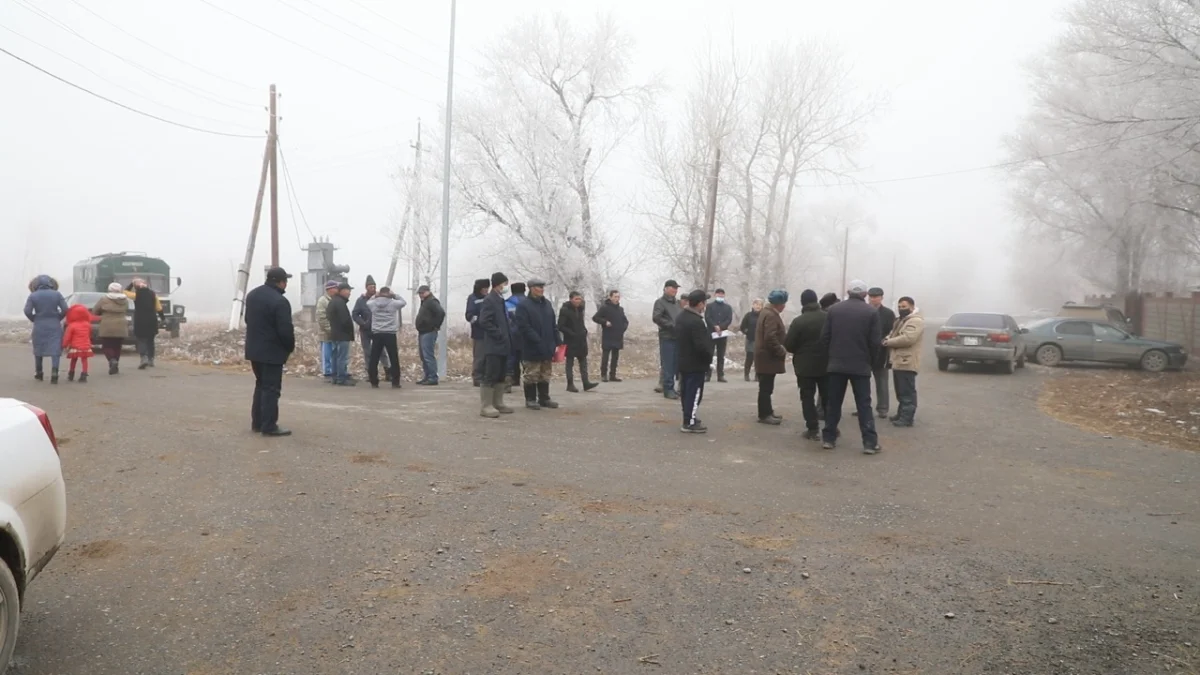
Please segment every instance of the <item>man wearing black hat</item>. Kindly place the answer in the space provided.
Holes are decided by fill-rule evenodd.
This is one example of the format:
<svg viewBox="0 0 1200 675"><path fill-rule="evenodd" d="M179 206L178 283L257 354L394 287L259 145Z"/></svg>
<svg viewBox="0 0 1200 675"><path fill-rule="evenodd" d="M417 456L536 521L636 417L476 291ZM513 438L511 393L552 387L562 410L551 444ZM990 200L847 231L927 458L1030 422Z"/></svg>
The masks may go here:
<svg viewBox="0 0 1200 675"><path fill-rule="evenodd" d="M818 404L823 405L826 397L826 374L828 359L827 350L821 341L826 315L820 305L816 292L808 288L801 293L801 314L793 319L785 339L785 349L793 355L793 370L796 377L806 426L805 439L820 440L819 423L822 416L818 411Z"/></svg>
<svg viewBox="0 0 1200 675"><path fill-rule="evenodd" d="M876 397L876 411L879 418L887 418L890 407L890 395L888 377L888 362L889 350L881 349L875 361L872 365L872 374L874 381ZM881 335L885 337L890 334L895 324L896 316L894 312L884 304L884 292L882 288L873 287L868 290L868 303L879 312Z"/></svg>
<svg viewBox="0 0 1200 675"><path fill-rule="evenodd" d="M372 308L368 303L377 294L377 286L371 274L366 276L364 292L356 301L351 315L358 327L359 336L364 358L364 362L369 364L371 356L373 335L372 324ZM382 353L381 362L386 371L391 372L391 363L387 351ZM398 314L398 322L403 323Z"/></svg>
<svg viewBox="0 0 1200 675"><path fill-rule="evenodd" d="M473 385L477 387L481 384L484 352L483 346L484 332L478 324L481 305L488 292L490 285L490 279L476 279L473 286L473 293L467 297L465 315L466 321L470 324L471 336L473 343L473 364L472 375Z"/></svg>
<svg viewBox="0 0 1200 675"><path fill-rule="evenodd" d="M706 379L712 364L714 343L709 326L704 317L707 294L702 290L695 290L688 294L687 308L680 312L674 323L675 336L678 346L678 366L681 382L681 400L683 416L683 423L680 430L685 433L705 433L707 429L700 420L698 414Z"/></svg>
<svg viewBox="0 0 1200 675"><path fill-rule="evenodd" d="M723 288L719 288L714 291L711 304L707 304L704 313L706 323L713 334L720 334L730 329L734 319L732 307L726 303L726 293ZM727 337L714 338L716 367L718 382L726 382L724 371L727 342ZM706 380L711 380L711 370L706 376Z"/></svg>
<svg viewBox="0 0 1200 675"><path fill-rule="evenodd" d="M423 370L423 379L416 384L421 385L437 385L439 381L438 365L435 353L438 334L444 321L446 313L440 302L432 293L429 285L421 285L418 289L418 296L421 300L420 307L414 322L414 326L418 334L418 344Z"/></svg>
<svg viewBox="0 0 1200 675"><path fill-rule="evenodd" d="M480 416L496 418L503 414L511 414L513 409L504 405L504 384L507 368L507 360L512 348L511 336L503 294L508 284L508 278L501 272L494 272L490 278L491 289L481 304L478 324L484 333L484 358L480 397L481 403Z"/></svg>
<svg viewBox="0 0 1200 675"><path fill-rule="evenodd" d="M267 271L265 284L247 293L244 303L244 315L246 327L244 356L251 364L255 379L251 416L251 430L267 436L288 436L291 432L278 426L278 404L281 394L283 368L295 347L295 336L290 303L284 296L290 275L281 268L275 267Z"/></svg>
<svg viewBox="0 0 1200 675"><path fill-rule="evenodd" d="M546 282L536 278L528 281L528 296L520 302L514 316L514 323L521 347L525 407L534 410L558 408L558 404L550 398L550 379L552 372L552 362L558 345L563 343L557 328L554 309L544 294Z"/></svg>
<svg viewBox="0 0 1200 675"><path fill-rule="evenodd" d="M663 393L665 398L674 399L678 398L675 388L677 370L678 344L675 335L675 321L682 309L677 299L679 284L673 279L665 282L663 296L655 301L652 312L652 319L659 331L660 381L655 391Z"/></svg>
<svg viewBox="0 0 1200 675"><path fill-rule="evenodd" d="M355 340L355 326L349 304L349 299L352 289L349 283L341 282L337 289L337 293L330 300L326 310L330 326L330 340L333 345L333 373L332 384L340 386L353 386L357 383L349 376L350 349Z"/></svg>

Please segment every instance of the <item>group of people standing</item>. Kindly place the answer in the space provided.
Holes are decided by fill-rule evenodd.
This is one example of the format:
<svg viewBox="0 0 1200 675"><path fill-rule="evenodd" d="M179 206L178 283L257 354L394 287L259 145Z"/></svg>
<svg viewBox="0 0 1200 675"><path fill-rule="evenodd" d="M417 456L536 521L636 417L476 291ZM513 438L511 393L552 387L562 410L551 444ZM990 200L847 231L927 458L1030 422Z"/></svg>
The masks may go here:
<svg viewBox="0 0 1200 675"><path fill-rule="evenodd" d="M325 284L324 293L317 301L315 312L321 339L321 370L326 379L336 386L354 386L358 381L348 373L352 346L356 341L361 345L368 382L374 389L380 386L380 365L394 389L402 388L398 350L403 310L408 302L387 287L378 288L372 276L367 275L364 290L351 309L349 301L353 288L347 281L330 281ZM438 385L439 379L435 351L437 335L445 319L445 310L426 284L418 288L420 306L414 323L418 333L418 346L424 375L417 385Z"/></svg>
<svg viewBox="0 0 1200 675"><path fill-rule="evenodd" d="M70 306L59 290L57 281L48 275L40 275L30 282L30 292L24 310L25 315L33 324L31 339L34 355L36 381L45 380L44 361L50 359L50 384L58 384L62 353L68 352L68 381L75 381L78 364L80 372L78 381L85 384L88 380L90 358L94 355L92 324L97 324L96 336L109 366L109 375L118 375L122 348L130 332L129 310L133 306L132 329L140 359L139 369L154 368L156 353L156 338L163 315L161 300L143 279L135 278L125 289L117 281L110 284L107 291L91 309L79 304Z"/></svg>
<svg viewBox="0 0 1200 675"><path fill-rule="evenodd" d="M751 365L758 383L757 420L766 425L780 425L783 417L775 413L772 400L776 376L786 372L787 355L791 354L806 427L805 436L832 450L838 441L842 406L848 389L854 397L864 453L877 454L881 449L875 424L875 414L898 427L912 427L918 403L916 382L924 324L911 296L899 298L898 315L883 304L884 291L856 280L850 284L844 301L831 292L819 298L814 290L801 293L801 313L786 326L782 316L790 297L786 290L772 290L765 300L755 300L738 326L746 339L745 379L749 380ZM682 398L684 433L706 433L698 414L706 381L710 381L715 357L718 381L724 382L724 344L734 317L720 288L712 296L699 289L679 298L679 285L673 279L665 283L663 296L656 302L651 316L658 327L661 376L657 390L668 398ZM889 369L898 404L895 415L889 415ZM877 406L872 409L871 380L875 380Z"/></svg>

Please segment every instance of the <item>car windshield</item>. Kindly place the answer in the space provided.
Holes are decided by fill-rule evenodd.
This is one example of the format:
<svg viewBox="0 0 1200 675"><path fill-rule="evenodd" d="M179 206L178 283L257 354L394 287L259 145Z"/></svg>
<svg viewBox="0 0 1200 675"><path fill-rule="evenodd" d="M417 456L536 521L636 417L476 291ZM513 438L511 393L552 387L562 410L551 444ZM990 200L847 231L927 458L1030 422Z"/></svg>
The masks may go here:
<svg viewBox="0 0 1200 675"><path fill-rule="evenodd" d="M1034 329L1038 329L1062 320L1054 317L1037 320L1026 325L1026 328L1033 330Z"/></svg>
<svg viewBox="0 0 1200 675"><path fill-rule="evenodd" d="M119 273L114 275L114 280L122 285L123 288L128 287L135 279L139 278L145 280L150 288L158 294L168 294L168 278L160 274L137 274Z"/></svg>
<svg viewBox="0 0 1200 675"><path fill-rule="evenodd" d="M998 329L1002 330L1006 328L1005 316L998 314L970 313L952 315L946 323L947 326L961 328Z"/></svg>

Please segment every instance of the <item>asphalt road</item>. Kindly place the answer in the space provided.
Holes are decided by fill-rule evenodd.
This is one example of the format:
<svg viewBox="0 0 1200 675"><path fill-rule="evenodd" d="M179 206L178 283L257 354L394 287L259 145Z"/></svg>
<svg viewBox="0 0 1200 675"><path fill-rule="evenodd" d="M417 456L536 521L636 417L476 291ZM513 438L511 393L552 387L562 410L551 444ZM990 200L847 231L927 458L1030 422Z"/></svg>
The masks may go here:
<svg viewBox="0 0 1200 675"><path fill-rule="evenodd" d="M555 391L564 408L488 420L477 417L477 392L466 386L334 389L314 380L287 379L282 411L292 438L266 439L248 432L249 375L173 364L54 387L31 380L26 347L0 347L2 392L47 408L61 440L71 510L67 545L31 589L14 672L24 675L183 675L439 673L1196 673L1200 663L1200 456L1132 441L1105 439L1055 422L1037 411L1035 394L1048 372L1034 367L1009 376L978 372L938 373L927 359L917 428L882 431L883 454L863 456L851 425L843 447L830 452L800 438L799 409L791 379L781 378L776 396L783 427L756 425L752 383L712 384L703 403L708 436L680 435L678 406L652 394L648 382L611 383L588 395Z"/></svg>

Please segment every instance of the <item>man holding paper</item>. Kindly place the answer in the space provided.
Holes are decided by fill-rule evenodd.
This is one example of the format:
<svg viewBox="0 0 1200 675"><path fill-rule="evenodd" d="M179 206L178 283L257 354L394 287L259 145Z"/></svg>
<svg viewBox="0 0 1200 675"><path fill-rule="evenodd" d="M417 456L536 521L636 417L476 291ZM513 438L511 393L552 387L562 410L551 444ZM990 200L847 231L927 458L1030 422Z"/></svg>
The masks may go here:
<svg viewBox="0 0 1200 675"><path fill-rule="evenodd" d="M713 295L713 302L707 305L704 311L704 318L714 342L718 382L726 382L724 371L728 335L726 334L733 322L734 317L732 307L726 303L726 294L724 289L718 287ZM712 368L710 367L706 376L706 381L710 381L712 376Z"/></svg>

